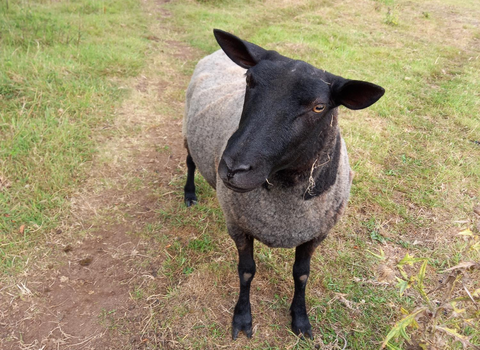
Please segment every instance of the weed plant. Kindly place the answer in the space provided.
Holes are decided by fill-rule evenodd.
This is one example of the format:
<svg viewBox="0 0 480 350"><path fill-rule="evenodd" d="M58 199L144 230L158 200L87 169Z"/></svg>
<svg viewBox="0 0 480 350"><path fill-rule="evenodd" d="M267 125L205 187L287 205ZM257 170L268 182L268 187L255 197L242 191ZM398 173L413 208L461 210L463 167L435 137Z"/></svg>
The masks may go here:
<svg viewBox="0 0 480 350"><path fill-rule="evenodd" d="M431 273L427 273L429 258L414 258L407 253L397 264L397 268L402 278L397 277L400 296L411 287L417 296L415 308L410 313L402 306L401 311L405 316L394 325L383 341L381 348L397 349L401 346L392 343L392 339L400 339L409 347L414 347L425 349L453 347L452 343L458 342L465 348L480 349L480 347L472 343L472 339L478 344L480 309L479 311L480 291L478 280L480 265L479 261L463 261L458 264L443 271L432 279L438 280L437 287L427 291L426 279L432 278ZM474 234L469 228L458 234L467 237L467 243L461 253L462 258L472 257L470 253L480 251L480 236ZM412 269L410 273L405 270L406 266L416 266L421 264L416 271ZM382 256L376 256L383 259L384 255L382 250Z"/></svg>

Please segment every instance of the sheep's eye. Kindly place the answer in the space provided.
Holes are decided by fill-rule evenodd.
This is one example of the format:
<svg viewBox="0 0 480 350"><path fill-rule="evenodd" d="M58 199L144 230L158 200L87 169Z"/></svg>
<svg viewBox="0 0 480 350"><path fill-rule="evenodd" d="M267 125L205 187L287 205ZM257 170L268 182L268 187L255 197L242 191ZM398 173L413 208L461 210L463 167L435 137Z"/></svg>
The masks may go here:
<svg viewBox="0 0 480 350"><path fill-rule="evenodd" d="M313 107L313 111L316 113L320 113L324 111L325 107L325 104L318 104Z"/></svg>

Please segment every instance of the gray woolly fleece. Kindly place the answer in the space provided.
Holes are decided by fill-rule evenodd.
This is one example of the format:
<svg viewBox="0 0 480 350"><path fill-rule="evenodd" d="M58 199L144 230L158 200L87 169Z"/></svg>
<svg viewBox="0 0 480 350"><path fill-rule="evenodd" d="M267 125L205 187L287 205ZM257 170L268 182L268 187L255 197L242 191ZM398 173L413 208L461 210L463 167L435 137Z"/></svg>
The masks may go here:
<svg viewBox="0 0 480 350"><path fill-rule="evenodd" d="M341 139L341 154L335 184L318 196L306 201L303 196L309 185L308 180L289 187L274 184L267 189L263 186L246 193L238 193L226 188L221 179L217 175L218 165L229 138L237 130L242 112L245 92L245 70L231 61L221 49L198 62L187 91L185 115L183 125L183 133L186 146L197 168L211 186L216 188L217 196L225 216L229 233L235 241L245 234L249 235L271 247L293 248L313 239L318 245L325 237L344 211L348 200L353 174L350 170L345 142ZM337 128L332 128L332 132L339 132Z"/></svg>

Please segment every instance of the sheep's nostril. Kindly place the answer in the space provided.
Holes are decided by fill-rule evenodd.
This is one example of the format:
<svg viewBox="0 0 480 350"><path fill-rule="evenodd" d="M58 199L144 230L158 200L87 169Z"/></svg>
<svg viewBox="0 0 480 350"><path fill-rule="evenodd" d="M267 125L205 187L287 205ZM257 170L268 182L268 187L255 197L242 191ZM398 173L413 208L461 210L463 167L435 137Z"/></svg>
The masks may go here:
<svg viewBox="0 0 480 350"><path fill-rule="evenodd" d="M219 163L218 172L219 175L222 180L231 184L235 183L239 181L241 182L245 181L248 177L240 176L241 175L246 175L246 173L252 170L254 166L252 166L246 162L242 162L241 160L235 160L229 157L224 155Z"/></svg>
<svg viewBox="0 0 480 350"><path fill-rule="evenodd" d="M234 174L235 173L242 172L251 170L252 167L250 165L240 164L240 165L236 167L232 170Z"/></svg>
<svg viewBox="0 0 480 350"><path fill-rule="evenodd" d="M252 169L253 168L249 165L241 164L237 166L236 166L232 169L228 167L227 176L228 179L230 180L238 173L246 172Z"/></svg>

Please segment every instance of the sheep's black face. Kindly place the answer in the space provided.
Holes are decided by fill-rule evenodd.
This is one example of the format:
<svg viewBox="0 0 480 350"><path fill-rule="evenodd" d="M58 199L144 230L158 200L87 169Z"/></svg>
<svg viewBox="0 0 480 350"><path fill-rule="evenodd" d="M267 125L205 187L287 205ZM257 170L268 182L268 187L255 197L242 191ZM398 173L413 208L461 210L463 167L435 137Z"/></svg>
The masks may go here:
<svg viewBox="0 0 480 350"><path fill-rule="evenodd" d="M336 139L336 120L335 105L331 98L331 88L328 81L317 77L314 68L303 62L288 60L277 61L263 60L247 71L246 78L247 83L244 107L238 130L230 138L219 165L219 174L227 187L238 192L248 191L261 186L272 174L282 170L291 170L301 168L313 158L315 152L331 139Z"/></svg>
<svg viewBox="0 0 480 350"><path fill-rule="evenodd" d="M245 102L238 130L230 138L219 165L218 173L227 187L238 192L246 192L261 186L272 175L281 171L296 172L309 171L315 157L323 149L334 146L338 131L336 108L341 104L353 109L365 108L377 101L385 91L379 86L365 82L348 80L318 69L302 61L297 61L284 57L273 51L267 51L253 44L241 40L225 32L215 31L216 38L225 53L237 64L247 69Z"/></svg>

